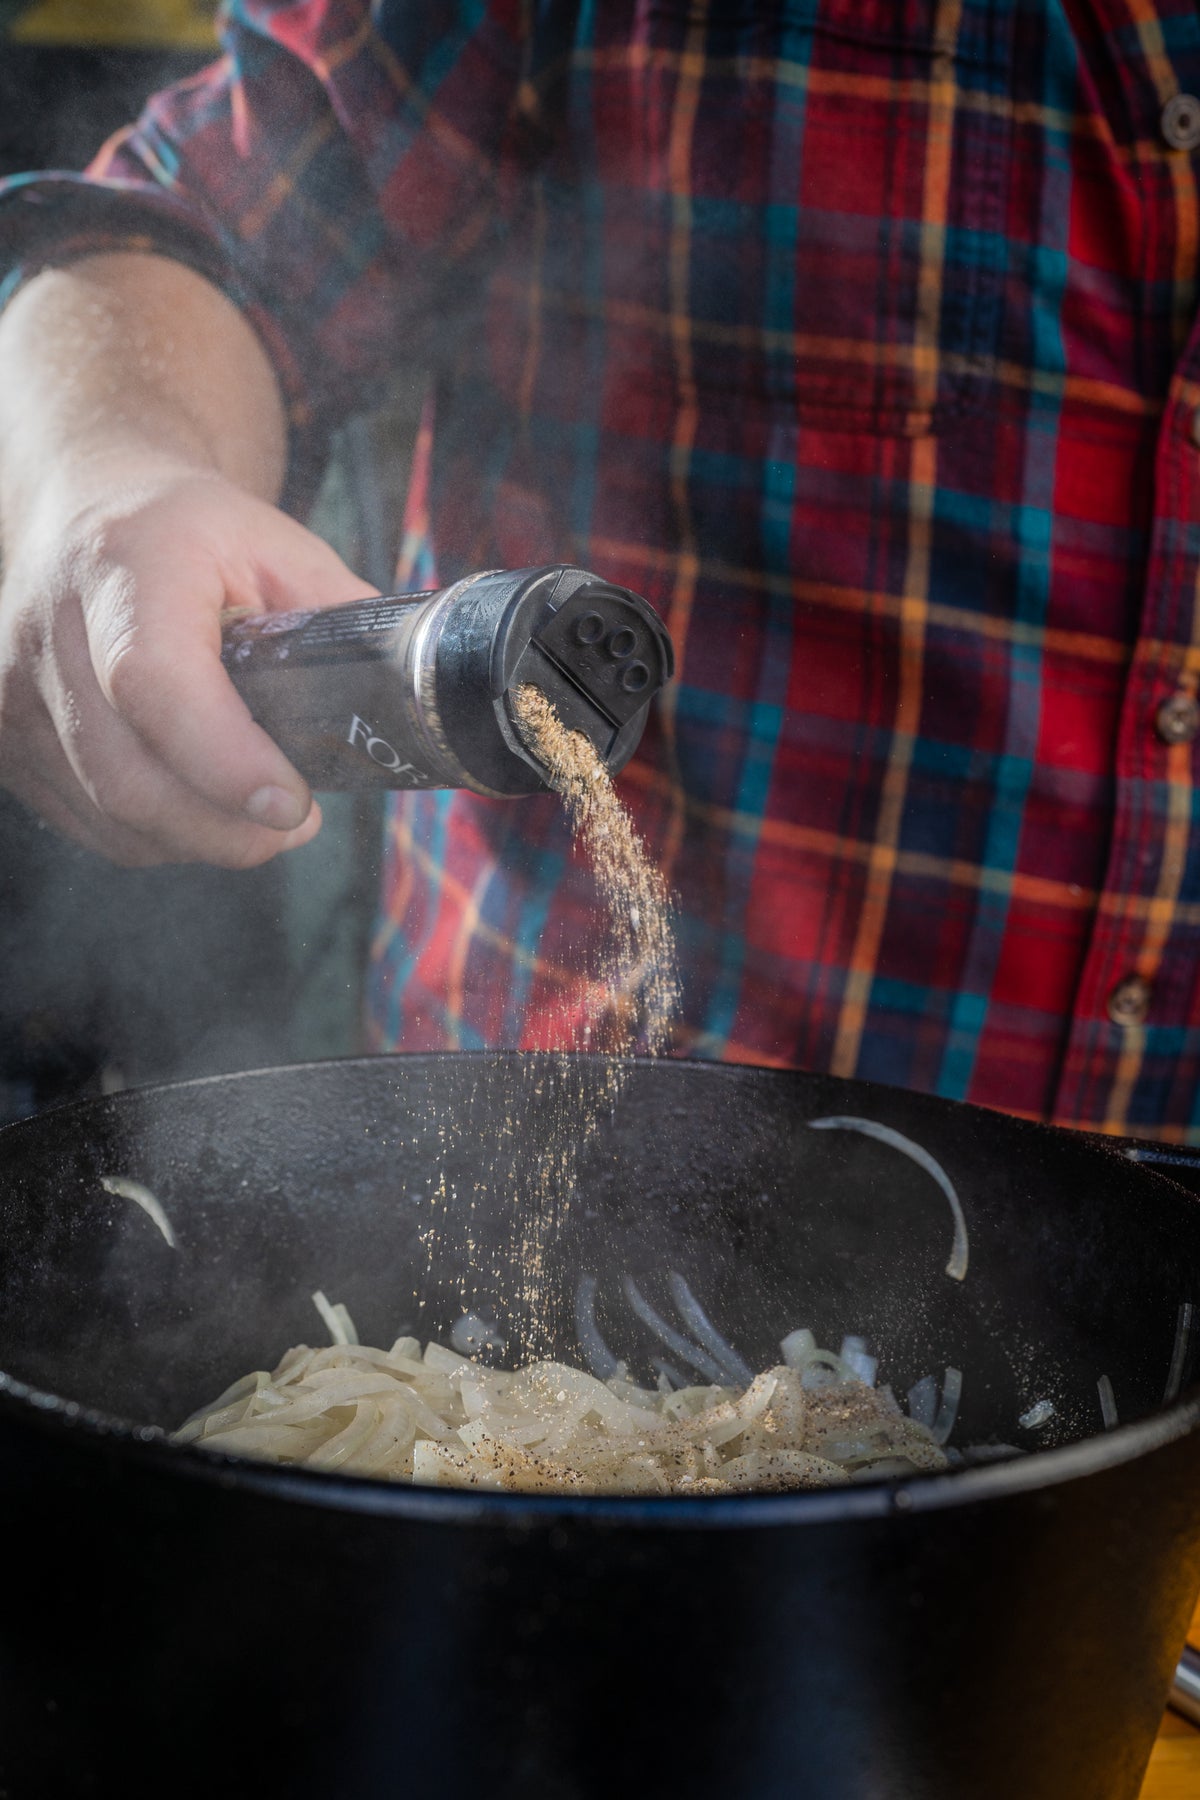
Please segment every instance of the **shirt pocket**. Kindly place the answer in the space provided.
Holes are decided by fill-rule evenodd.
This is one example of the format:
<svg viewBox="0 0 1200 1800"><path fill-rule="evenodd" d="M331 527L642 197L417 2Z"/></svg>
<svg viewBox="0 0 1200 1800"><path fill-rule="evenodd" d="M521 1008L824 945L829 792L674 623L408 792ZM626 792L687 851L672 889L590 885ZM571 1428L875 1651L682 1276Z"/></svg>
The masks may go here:
<svg viewBox="0 0 1200 1800"><path fill-rule="evenodd" d="M759 400L818 425L913 435L935 429L940 418L989 403L1001 337L1010 148L1012 7L1003 0L707 0L637 0L642 56L640 175L666 275L659 299L669 317L673 382L740 406Z"/></svg>

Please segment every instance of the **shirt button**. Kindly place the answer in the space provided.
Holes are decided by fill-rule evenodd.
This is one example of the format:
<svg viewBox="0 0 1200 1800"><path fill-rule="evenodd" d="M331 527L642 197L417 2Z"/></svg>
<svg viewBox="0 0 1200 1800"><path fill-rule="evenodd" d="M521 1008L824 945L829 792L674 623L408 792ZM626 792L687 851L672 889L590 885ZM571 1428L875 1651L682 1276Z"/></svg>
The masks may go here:
<svg viewBox="0 0 1200 1800"><path fill-rule="evenodd" d="M1182 151L1190 151L1200 145L1200 100L1189 94L1177 93L1168 100L1162 111L1160 125L1163 138L1170 148Z"/></svg>
<svg viewBox="0 0 1200 1800"><path fill-rule="evenodd" d="M1155 714L1155 725L1157 733L1162 742L1169 745L1177 745L1191 743L1200 731L1200 702L1192 695L1178 691L1162 701Z"/></svg>
<svg viewBox="0 0 1200 1800"><path fill-rule="evenodd" d="M1151 984L1140 976L1132 975L1125 978L1114 987L1108 999L1106 1010L1110 1021L1120 1026L1129 1027L1143 1024L1148 1016L1152 995Z"/></svg>

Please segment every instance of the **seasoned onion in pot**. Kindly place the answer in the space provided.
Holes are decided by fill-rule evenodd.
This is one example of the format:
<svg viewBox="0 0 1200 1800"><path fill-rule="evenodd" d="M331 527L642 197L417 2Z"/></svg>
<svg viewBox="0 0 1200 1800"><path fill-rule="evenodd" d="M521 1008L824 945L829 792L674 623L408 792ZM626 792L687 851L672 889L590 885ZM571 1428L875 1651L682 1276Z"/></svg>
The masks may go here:
<svg viewBox="0 0 1200 1800"><path fill-rule="evenodd" d="M784 1360L739 1387L717 1383L678 1387L662 1374L655 1389L636 1384L622 1363L605 1379L556 1361L538 1361L514 1371L496 1371L435 1343L402 1336L386 1351L359 1345L347 1311L313 1297L337 1342L325 1348L295 1347L273 1371L250 1374L186 1422L173 1441L271 1461L429 1485L516 1491L677 1495L824 1487L856 1479L939 1471L948 1464L932 1430L903 1413L889 1389L867 1385L861 1346L850 1342L851 1358L819 1349L810 1332L791 1332L781 1347Z"/></svg>

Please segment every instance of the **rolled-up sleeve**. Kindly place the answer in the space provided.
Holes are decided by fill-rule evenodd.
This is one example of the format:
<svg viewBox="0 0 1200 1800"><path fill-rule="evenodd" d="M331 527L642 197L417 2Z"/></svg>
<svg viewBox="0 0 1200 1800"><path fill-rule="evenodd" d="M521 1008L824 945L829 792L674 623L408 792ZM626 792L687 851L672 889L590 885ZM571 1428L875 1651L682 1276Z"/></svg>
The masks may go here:
<svg viewBox="0 0 1200 1800"><path fill-rule="evenodd" d="M0 182L0 299L39 268L105 250L155 250L194 266L228 293L255 326L282 384L292 436L291 499L303 500L322 461L330 429L372 400L385 373L403 358L429 360L453 329L457 297L477 276L505 220L499 175L522 75L518 4L439 0L271 4L241 0L222 13L220 60L151 99L137 123L114 136L84 173L50 171Z"/></svg>

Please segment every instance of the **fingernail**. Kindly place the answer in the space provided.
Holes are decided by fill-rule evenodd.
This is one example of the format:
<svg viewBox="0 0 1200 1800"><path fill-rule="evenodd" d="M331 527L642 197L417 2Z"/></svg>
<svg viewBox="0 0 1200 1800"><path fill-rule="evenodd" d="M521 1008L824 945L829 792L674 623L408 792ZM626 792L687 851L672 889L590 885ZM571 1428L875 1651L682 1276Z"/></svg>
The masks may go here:
<svg viewBox="0 0 1200 1800"><path fill-rule="evenodd" d="M245 810L247 816L256 823L280 831L294 830L304 822L309 809L293 794L277 786L264 786L255 792L246 803Z"/></svg>

